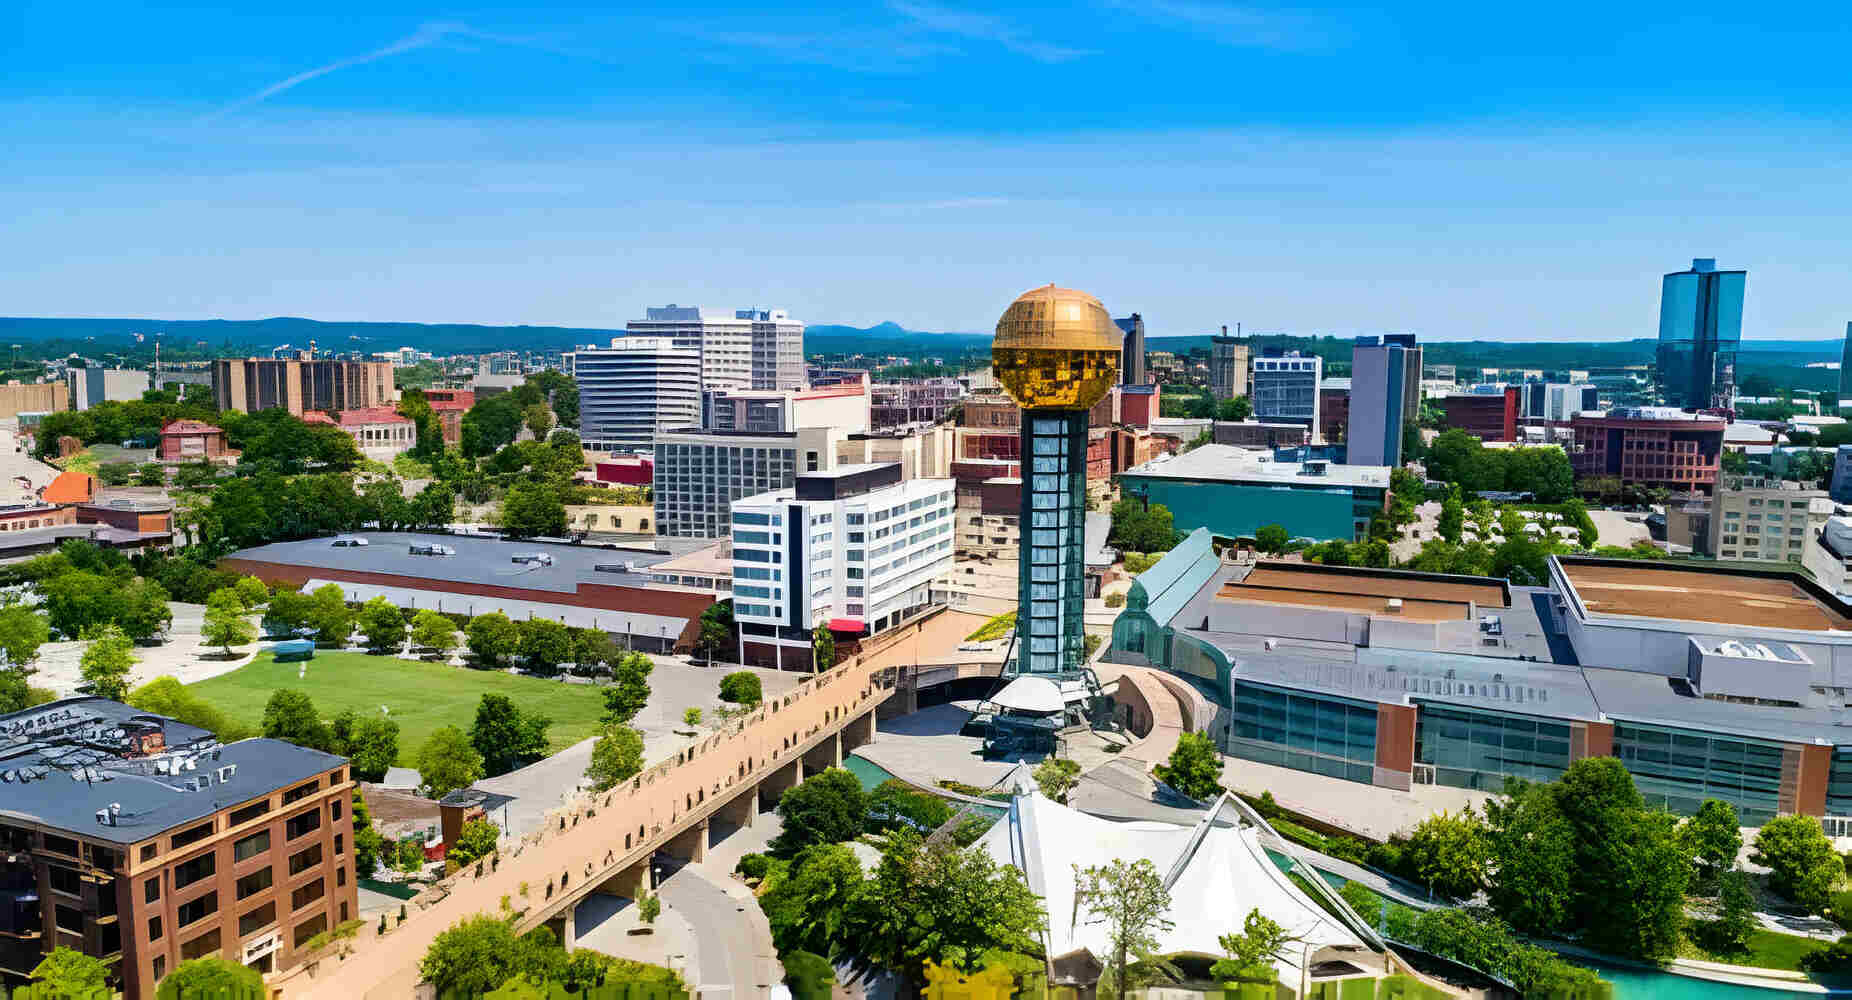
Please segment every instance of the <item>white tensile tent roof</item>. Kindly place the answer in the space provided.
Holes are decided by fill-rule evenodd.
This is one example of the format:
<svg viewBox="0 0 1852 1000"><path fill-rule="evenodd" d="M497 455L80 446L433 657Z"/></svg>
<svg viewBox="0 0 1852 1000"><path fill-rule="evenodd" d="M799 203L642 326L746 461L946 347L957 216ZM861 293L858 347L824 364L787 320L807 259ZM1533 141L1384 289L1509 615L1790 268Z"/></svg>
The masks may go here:
<svg viewBox="0 0 1852 1000"><path fill-rule="evenodd" d="M1030 791L1013 798L1010 813L978 842L996 861L1021 869L1031 889L1043 898L1048 918L1047 953L1054 958L1085 949L1097 957L1108 953L1107 927L1074 910L1074 870L1117 860L1149 859L1163 879L1173 901L1167 916L1174 926L1160 936L1160 952L1220 958L1224 953L1218 939L1222 934L1239 932L1248 912L1255 909L1304 940L1275 962L1285 982L1298 981L1304 956L1329 945L1374 949L1295 885L1268 855L1259 840L1260 833L1224 795L1194 827L1151 821L1116 822L1085 814Z"/></svg>
<svg viewBox="0 0 1852 1000"><path fill-rule="evenodd" d="M1026 676L1019 676L989 699L990 703L1000 708L1016 711L1045 714L1062 712L1064 708L1064 698L1061 688L1054 682L1045 678Z"/></svg>

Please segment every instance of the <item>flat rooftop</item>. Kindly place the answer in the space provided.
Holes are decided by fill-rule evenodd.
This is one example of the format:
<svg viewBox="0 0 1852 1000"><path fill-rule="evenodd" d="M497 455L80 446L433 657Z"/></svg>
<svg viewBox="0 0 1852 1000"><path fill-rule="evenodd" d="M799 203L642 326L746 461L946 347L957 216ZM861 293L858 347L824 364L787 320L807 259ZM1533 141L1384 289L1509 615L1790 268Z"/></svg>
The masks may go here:
<svg viewBox="0 0 1852 1000"><path fill-rule="evenodd" d="M1599 562L1559 559L1558 566L1588 613L1755 627L1813 631L1852 630L1852 620L1845 611L1810 591L1793 574L1762 574L1664 566L1646 562L1631 563Z"/></svg>
<svg viewBox="0 0 1852 1000"><path fill-rule="evenodd" d="M1159 457L1126 471L1125 475L1207 482L1258 482L1270 485L1291 485L1309 488L1328 487L1359 487L1388 488L1389 468L1382 466L1348 465L1325 462L1298 463L1272 461L1269 456L1232 445L1206 444L1189 451ZM1322 465L1323 472L1306 470Z"/></svg>
<svg viewBox="0 0 1852 1000"><path fill-rule="evenodd" d="M255 738L222 745L206 730L101 698L76 696L0 717L0 816L17 817L99 841L131 844L340 766L343 758L273 739ZM99 811L110 814L109 821L99 820Z"/></svg>
<svg viewBox="0 0 1852 1000"><path fill-rule="evenodd" d="M340 539L366 538L365 547L335 547L333 536L275 543L234 552L231 558L271 562L314 569L342 570L396 575L428 581L435 590L445 581L574 594L579 584L649 587L648 568L671 557L666 553L642 550L430 533L368 531L343 534ZM449 556L411 555L411 545L446 545L456 553ZM544 553L553 557L552 566L512 562L515 554Z"/></svg>
<svg viewBox="0 0 1852 1000"><path fill-rule="evenodd" d="M1419 621L1466 620L1478 609L1505 609L1511 605L1507 589L1500 582L1414 573L1325 566L1315 564L1281 562L1260 564L1243 578L1229 580L1218 590L1219 599L1338 609L1387 614L1387 600L1397 597L1403 601L1400 616Z"/></svg>

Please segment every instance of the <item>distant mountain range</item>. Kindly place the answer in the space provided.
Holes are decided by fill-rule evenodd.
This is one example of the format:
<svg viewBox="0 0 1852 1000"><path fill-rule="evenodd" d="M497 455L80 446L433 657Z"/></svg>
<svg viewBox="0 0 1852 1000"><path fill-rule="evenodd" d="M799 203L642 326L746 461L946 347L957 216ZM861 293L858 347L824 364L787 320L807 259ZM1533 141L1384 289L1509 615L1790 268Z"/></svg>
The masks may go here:
<svg viewBox="0 0 1852 1000"><path fill-rule="evenodd" d="M312 339L321 351L383 351L404 346L440 354L520 349L562 349L624 336L622 329L375 322L327 322L301 318L187 321L95 318L69 319L0 317L0 343L31 343L50 354L148 351L157 332L171 356L263 353L283 343L305 348ZM1645 338L1623 341L1562 343L1481 341L1424 343L1424 362L1494 367L1576 368L1652 363L1655 341ZM826 323L807 327L806 353L959 357L988 351L991 332L939 332L912 330L890 321L864 328ZM1840 359L1842 340L1745 340L1739 349L1758 363L1783 365ZM1348 362L1351 342L1348 337L1254 334L1246 338L1253 348L1278 347L1316 353L1330 360ZM1209 335L1150 338L1147 349L1181 353L1209 346ZM133 335L147 337L139 345Z"/></svg>

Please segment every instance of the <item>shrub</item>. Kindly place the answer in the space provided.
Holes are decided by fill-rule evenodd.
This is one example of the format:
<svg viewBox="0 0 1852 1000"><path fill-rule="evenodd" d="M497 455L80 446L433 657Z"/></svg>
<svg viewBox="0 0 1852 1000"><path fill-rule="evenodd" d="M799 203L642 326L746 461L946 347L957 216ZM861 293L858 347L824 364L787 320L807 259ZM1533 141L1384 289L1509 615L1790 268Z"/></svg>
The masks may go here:
<svg viewBox="0 0 1852 1000"><path fill-rule="evenodd" d="M1105 596L1103 600L1105 606L1109 608L1119 608L1124 606L1126 602L1124 592L1113 592Z"/></svg>
<svg viewBox="0 0 1852 1000"><path fill-rule="evenodd" d="M798 951L780 957L786 973L784 983L789 987L793 1000L830 1000L835 982L834 969L826 959L812 952Z"/></svg>
<svg viewBox="0 0 1852 1000"><path fill-rule="evenodd" d="M736 867L736 871L748 879L764 879L770 867L770 860L766 855L759 853L748 853L741 858Z"/></svg>
<svg viewBox="0 0 1852 1000"><path fill-rule="evenodd" d="M754 672L741 670L727 674L720 682L719 695L722 701L748 706L756 706L763 701L763 692L761 680Z"/></svg>

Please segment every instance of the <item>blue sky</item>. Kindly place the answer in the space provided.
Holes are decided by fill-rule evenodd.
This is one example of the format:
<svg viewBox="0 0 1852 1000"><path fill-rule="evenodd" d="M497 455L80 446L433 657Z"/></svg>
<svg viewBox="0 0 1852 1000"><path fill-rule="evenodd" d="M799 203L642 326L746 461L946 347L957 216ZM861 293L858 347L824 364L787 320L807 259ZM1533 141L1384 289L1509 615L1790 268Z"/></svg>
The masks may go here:
<svg viewBox="0 0 1852 1000"><path fill-rule="evenodd" d="M1747 338L1831 338L1852 318L1852 73L1852 14L1842 5L1271 7L1192 0L1087 0L1046 7L891 0L857 5L424 7L334 0L300 12L185 5L26 3L0 14L0 114L8 124L7 183L0 185L0 312L12 315L345 319L617 326L662 302L786 307L805 320L982 331L1020 290L1052 280L1096 292L1116 314L1141 310L1156 335L1198 333L1241 321L1248 330L1344 333L1411 330L1431 339L1613 339L1654 334L1659 275L1705 255L1748 270Z"/></svg>

